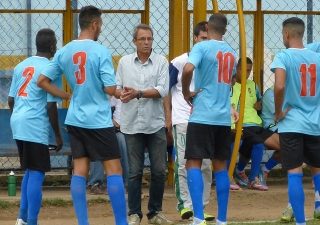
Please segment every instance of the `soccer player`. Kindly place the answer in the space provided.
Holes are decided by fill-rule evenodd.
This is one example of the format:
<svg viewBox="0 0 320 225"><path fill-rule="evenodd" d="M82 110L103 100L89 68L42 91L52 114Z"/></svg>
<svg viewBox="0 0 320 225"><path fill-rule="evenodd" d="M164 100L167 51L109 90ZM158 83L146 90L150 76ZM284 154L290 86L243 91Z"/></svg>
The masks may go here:
<svg viewBox="0 0 320 225"><path fill-rule="evenodd" d="M57 42L54 31L50 29L40 29L36 36L36 46L37 52L35 56L31 56L20 63L15 67L9 94L8 101L9 106L12 112L12 115L10 120L13 137L16 141L20 160L21 167L25 172L21 186L21 194L20 209L16 225L37 225L42 199L42 185L46 172L51 170L49 150L48 151L49 131L50 122L55 133L57 145L56 151L60 150L63 144L60 132L58 121L57 104L58 99L48 94L36 85L37 80L42 70L50 61L56 51L56 44ZM59 80L51 80L57 83Z"/></svg>
<svg viewBox="0 0 320 225"><path fill-rule="evenodd" d="M306 225L304 210L304 192L302 182L302 165L304 161L309 166L313 177L315 192L315 203L314 220L320 220L320 202L319 198L320 180L320 157L319 153L320 135L320 89L318 88L320 84L320 79L317 79L317 75L320 74L320 55L304 47L302 40L306 26L302 20L296 17L293 17L285 20L282 24L283 43L287 49L280 52L276 55L270 69L275 73L274 97L275 95L275 118L278 122L278 132L280 135L281 157L282 167L288 171L288 191L289 201L292 206L297 225Z"/></svg>
<svg viewBox="0 0 320 225"><path fill-rule="evenodd" d="M183 98L182 92L181 77L183 68L187 62L189 53L185 53L171 60L169 68L170 81L169 90L169 96L165 98L164 103L166 118L166 126L171 133L173 124L173 133L175 144L176 155L175 164L175 191L178 202L177 207L180 213L181 219L190 219L193 215L193 209L187 182L187 172L185 167L186 159L184 159L185 151L186 134L189 116L190 116L190 107ZM212 180L211 159L204 159L201 168L204 181L204 188L203 203L205 207L209 203ZM207 31L206 29L207 21L199 22L194 29L194 40L196 43L207 40ZM204 216L207 221L214 220L215 217L207 213ZM190 89L194 91L194 83L192 78Z"/></svg>
<svg viewBox="0 0 320 225"><path fill-rule="evenodd" d="M79 23L81 31L79 37L65 46L56 53L54 59L42 72L37 83L41 88L54 95L66 99L70 99L70 95L52 84L50 80L65 74L68 82L73 91L73 94L65 121L67 125L74 162L74 173L72 177L70 189L74 204L75 211L80 225L88 225L88 218L86 196L86 178L89 171L89 162L100 160L103 164L107 177L107 189L112 205L116 223L118 225L126 225L126 206L124 186L122 178L122 171L120 163L120 152L115 132L111 118L111 109L108 95L113 95L116 89L116 85L114 71L111 54L107 48L96 42L101 32L102 21L101 14L101 10L93 6L86 6L81 8L79 16Z"/></svg>
<svg viewBox="0 0 320 225"><path fill-rule="evenodd" d="M214 174L216 181L216 193L218 205L218 213L216 225L227 224L227 209L228 203L230 182L226 168L226 160L230 158L231 130L231 125L230 114L236 123L238 119L238 115L231 106L230 101L230 88L232 75L235 70L236 61L236 54L232 48L226 43L221 40L226 31L227 19L224 14L217 13L210 16L207 27L208 31L208 40L195 44L189 55L188 61L183 69L182 78L182 92L186 101L191 107L192 112L189 119L186 138L186 149L185 153L188 185L194 211L194 215L193 224L205 225L203 206L203 191L204 187L201 167L203 159L212 159L215 173ZM190 84L192 79L194 68L195 70L194 82L196 91L190 91Z"/></svg>

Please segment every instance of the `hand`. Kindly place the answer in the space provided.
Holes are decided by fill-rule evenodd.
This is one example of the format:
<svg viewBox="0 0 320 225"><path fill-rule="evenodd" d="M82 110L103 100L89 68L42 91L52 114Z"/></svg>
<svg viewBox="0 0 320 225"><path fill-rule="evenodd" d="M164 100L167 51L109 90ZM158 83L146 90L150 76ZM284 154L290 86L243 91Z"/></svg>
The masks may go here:
<svg viewBox="0 0 320 225"><path fill-rule="evenodd" d="M278 121L284 118L289 111L292 107L290 106L288 107L283 111L279 113L276 114L274 118L275 121Z"/></svg>
<svg viewBox="0 0 320 225"><path fill-rule="evenodd" d="M192 103L194 96L195 96L200 92L203 90L201 88L200 90L191 92L189 91L185 93L183 93L184 97L184 98L190 107L193 107Z"/></svg>
<svg viewBox="0 0 320 225"><path fill-rule="evenodd" d="M133 99L137 97L138 93L138 91L132 88L128 87L124 87L123 91L121 91L120 98L120 99L122 103L127 103L131 101Z"/></svg>
<svg viewBox="0 0 320 225"><path fill-rule="evenodd" d="M231 116L233 120L233 124L234 123L238 122L239 118L239 114L231 105Z"/></svg>
<svg viewBox="0 0 320 225"><path fill-rule="evenodd" d="M55 136L57 145L57 147L55 151L58 152L60 151L63 145L63 140L61 136L61 134L59 134Z"/></svg>
<svg viewBox="0 0 320 225"><path fill-rule="evenodd" d="M262 100L261 102L260 100L256 102L253 106L254 109L258 111L262 110Z"/></svg>

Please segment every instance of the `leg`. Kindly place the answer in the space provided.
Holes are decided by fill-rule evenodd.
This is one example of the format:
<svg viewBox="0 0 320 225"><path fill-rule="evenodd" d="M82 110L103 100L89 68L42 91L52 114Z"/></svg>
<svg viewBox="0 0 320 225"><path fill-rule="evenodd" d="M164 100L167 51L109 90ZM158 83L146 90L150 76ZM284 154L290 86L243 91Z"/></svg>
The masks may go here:
<svg viewBox="0 0 320 225"><path fill-rule="evenodd" d="M116 223L116 225L127 225L127 221L126 218L127 214L126 209L126 203L124 186L122 176L122 171L120 161L119 159L114 159L112 160L107 160L102 162L107 175L107 188L114 214Z"/></svg>
<svg viewBox="0 0 320 225"><path fill-rule="evenodd" d="M74 161L74 174L72 177L70 188L71 193L74 205L74 207L78 220L78 224L81 225L87 225L88 223L88 213L87 209L86 192L86 178L89 171L89 158L85 157L80 157L82 158L75 158Z"/></svg>
<svg viewBox="0 0 320 225"><path fill-rule="evenodd" d="M272 134L269 138L268 138L264 141L264 145L268 147L268 148L273 150L280 151L280 147L279 134L277 133Z"/></svg>
<svg viewBox="0 0 320 225"><path fill-rule="evenodd" d="M212 171L211 167L212 163L210 159L203 159L201 168L204 184L203 202L204 207L209 204L210 199L210 195L212 182Z"/></svg>
<svg viewBox="0 0 320 225"><path fill-rule="evenodd" d="M24 175L21 186L21 193L20 208L19 212L18 219L22 219L25 223L27 222L28 214L28 204L27 191L29 176L29 169L27 169Z"/></svg>
<svg viewBox="0 0 320 225"><path fill-rule="evenodd" d="M33 225L37 225L38 223L38 215L40 211L42 199L42 185L45 175L45 173L40 171L36 171L30 170L29 173L28 185L27 189L28 207L28 217L27 224Z"/></svg>
<svg viewBox="0 0 320 225"><path fill-rule="evenodd" d="M144 134L125 134L125 138L127 145L129 164L129 168L128 191L128 198L129 216L132 215L137 214L141 219L143 215L141 209L141 185L143 172L144 154L146 143L145 139Z"/></svg>
<svg viewBox="0 0 320 225"><path fill-rule="evenodd" d="M152 134L147 134L147 146L149 153L150 164L151 174L151 180L150 184L148 208L149 211L147 215L149 220L159 212L162 211L162 203L164 191L166 176L166 159L167 149L165 128L161 128L160 130Z"/></svg>
<svg viewBox="0 0 320 225"><path fill-rule="evenodd" d="M187 181L187 171L185 166L186 162L186 159L184 159L185 151L186 136L187 122L182 124L178 124L173 127L174 145L175 143L176 157L174 167L175 167L174 172L175 192L177 200L178 198L178 203L177 207L181 215L182 219L188 219L193 216L193 212L191 210L193 209L189 191Z"/></svg>
<svg viewBox="0 0 320 225"><path fill-rule="evenodd" d="M187 178L189 190L192 201L194 212L194 222L198 221L199 222L204 220L204 216L203 203L202 198L203 200L203 194L204 186L201 168L202 163L202 159L187 159L186 165L187 171Z"/></svg>
<svg viewBox="0 0 320 225"><path fill-rule="evenodd" d="M121 157L120 161L122 168L122 174L125 187L129 186L128 185L129 168L128 159L128 152L125 140L124 134L120 132L117 132L116 134L119 146L120 151L121 153Z"/></svg>
<svg viewBox="0 0 320 225"><path fill-rule="evenodd" d="M227 220L227 213L228 203L230 188L230 182L226 168L226 160L214 159L213 161L213 165L215 173L216 183L216 194L218 206L218 209L217 224L221 222L226 222Z"/></svg>

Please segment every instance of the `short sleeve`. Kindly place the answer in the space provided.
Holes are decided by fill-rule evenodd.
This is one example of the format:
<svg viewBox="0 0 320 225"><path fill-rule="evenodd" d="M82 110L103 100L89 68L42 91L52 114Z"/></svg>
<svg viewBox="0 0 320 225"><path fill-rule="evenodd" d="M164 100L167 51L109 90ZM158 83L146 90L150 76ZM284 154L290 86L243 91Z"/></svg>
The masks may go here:
<svg viewBox="0 0 320 225"><path fill-rule="evenodd" d="M195 68L199 67L200 64L203 56L202 47L201 43L197 43L192 49L189 55L188 62L189 63L193 64Z"/></svg>
<svg viewBox="0 0 320 225"><path fill-rule="evenodd" d="M54 59L50 61L46 67L42 70L41 74L47 77L52 80L60 79L58 78L61 77L63 72L58 63L57 57L54 58Z"/></svg>
<svg viewBox="0 0 320 225"><path fill-rule="evenodd" d="M105 49L102 54L100 64L100 75L103 83L105 87L112 86L116 85L116 81L114 68L112 62L112 57L108 49Z"/></svg>
<svg viewBox="0 0 320 225"><path fill-rule="evenodd" d="M275 72L276 67L277 68L280 68L286 70L286 67L284 63L286 62L284 62L284 58L285 54L282 52L281 52L277 54L274 59L271 65L271 71L274 72Z"/></svg>
<svg viewBox="0 0 320 225"><path fill-rule="evenodd" d="M16 81L17 80L16 75L17 71L16 73L16 69L14 69L14 73L13 74L10 88L8 96L13 97L15 97L17 92L17 88Z"/></svg>
<svg viewBox="0 0 320 225"><path fill-rule="evenodd" d="M59 102L63 99L61 99L48 93L47 94L47 102ZM62 89L62 76L58 76L60 77L56 77L58 78L54 80L51 82L60 89Z"/></svg>

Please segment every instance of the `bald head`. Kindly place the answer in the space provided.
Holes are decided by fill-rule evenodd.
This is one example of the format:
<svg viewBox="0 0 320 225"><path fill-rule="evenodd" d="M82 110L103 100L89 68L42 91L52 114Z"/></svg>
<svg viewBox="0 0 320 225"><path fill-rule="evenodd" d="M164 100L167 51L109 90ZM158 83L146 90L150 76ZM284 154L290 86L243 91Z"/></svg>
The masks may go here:
<svg viewBox="0 0 320 225"><path fill-rule="evenodd" d="M226 16L224 14L220 13L214 13L216 14L211 15L209 19L208 24L209 31L210 31L221 34L222 36L226 32L227 20Z"/></svg>
<svg viewBox="0 0 320 225"><path fill-rule="evenodd" d="M294 17L286 19L282 24L283 26L283 30L288 32L292 38L299 39L303 38L304 33L305 29L305 24L303 20L299 18L295 17Z"/></svg>

